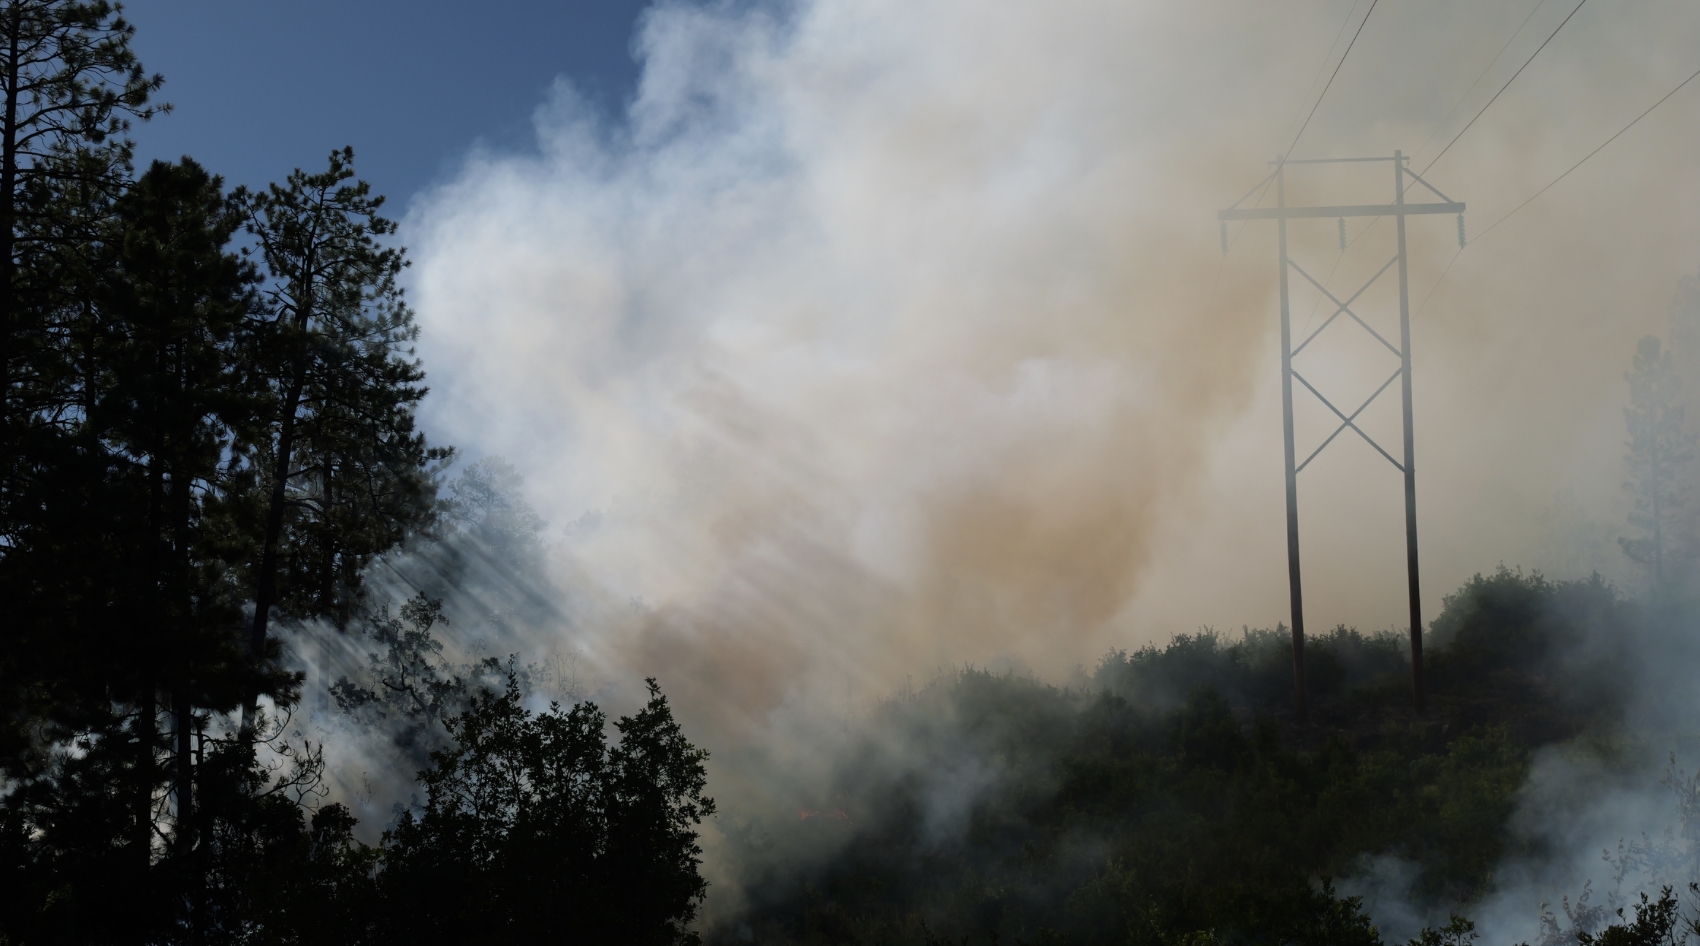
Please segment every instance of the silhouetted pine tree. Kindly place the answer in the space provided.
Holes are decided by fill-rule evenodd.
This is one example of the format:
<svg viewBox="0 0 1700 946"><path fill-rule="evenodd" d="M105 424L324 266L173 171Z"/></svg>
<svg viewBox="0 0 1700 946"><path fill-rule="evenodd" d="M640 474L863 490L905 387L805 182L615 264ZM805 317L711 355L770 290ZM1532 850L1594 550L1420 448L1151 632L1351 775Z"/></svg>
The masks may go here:
<svg viewBox="0 0 1700 946"><path fill-rule="evenodd" d="M1630 405L1625 410L1627 432L1624 486L1635 504L1627 522L1641 534L1618 539L1621 547L1632 560L1648 569L1654 589L1663 589L1678 575L1677 565L1686 563L1692 554L1692 518L1686 507L1690 491L1687 475L1694 458L1694 435L1685 430L1680 381L1672 355L1653 335L1639 340L1631 371L1624 376L1630 387Z"/></svg>
<svg viewBox="0 0 1700 946"><path fill-rule="evenodd" d="M129 45L133 29L110 3L69 0L5 0L0 3L0 527L10 531L14 515L27 514L28 481L41 471L26 460L42 452L34 442L53 428L55 365L65 353L49 316L54 287L37 261L55 248L53 216L66 208L54 198L80 185L115 191L127 177L130 143L122 138L132 117L150 118L155 111L146 104L163 79L146 76Z"/></svg>
<svg viewBox="0 0 1700 946"><path fill-rule="evenodd" d="M258 474L254 508L259 542L249 576L255 608L248 644L255 654L264 654L273 609L293 617L328 616L341 626L355 614L366 564L433 522L435 485L431 466L450 457L450 450L429 447L414 425L413 410L425 393L424 374L410 347L418 332L396 279L405 264L402 250L379 244L396 226L377 214L384 201L354 177L352 148L332 153L327 171L313 175L299 170L261 194L240 190L232 197L259 249L268 277L263 293L268 309L253 369L272 394L273 412L251 438L237 446Z"/></svg>

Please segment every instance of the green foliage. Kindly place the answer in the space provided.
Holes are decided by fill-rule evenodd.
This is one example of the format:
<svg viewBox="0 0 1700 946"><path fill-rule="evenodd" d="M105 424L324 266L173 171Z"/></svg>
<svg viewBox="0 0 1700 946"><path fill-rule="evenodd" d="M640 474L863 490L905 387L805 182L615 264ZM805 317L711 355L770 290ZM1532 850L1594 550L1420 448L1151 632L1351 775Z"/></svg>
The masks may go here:
<svg viewBox="0 0 1700 946"><path fill-rule="evenodd" d="M445 645L432 634L433 626L444 622L441 600L428 599L423 592L402 605L399 617L392 617L387 606L363 618L368 638L380 649L369 652L366 671L352 678L344 676L329 689L338 710L353 715L369 728L387 730L398 746L418 750L419 761L447 735L447 718L464 709L469 695L467 678L487 678L500 672L500 664L493 656L460 668L451 668L442 657Z"/></svg>
<svg viewBox="0 0 1700 946"><path fill-rule="evenodd" d="M370 647L365 666L344 676L330 687L329 696L338 710L352 718L363 730L387 735L409 768L426 765L433 750L443 748L449 740L447 720L466 711L470 697L481 689L498 688L510 672L524 693L546 690L572 703L580 699L579 689L559 662L529 662L521 666L512 657L507 668L494 656L456 658L434 632L449 623L443 600L430 598L422 591L401 605L399 615L392 615L387 605L363 616L361 630Z"/></svg>
<svg viewBox="0 0 1700 946"><path fill-rule="evenodd" d="M394 231L340 154L323 180L301 175L262 196L225 197L222 182L191 160L154 164L133 181L125 132L158 87L130 53L131 28L106 1L8 0L0 4L0 365L0 594L7 599L7 644L0 657L0 818L5 823L4 868L20 881L7 891L0 930L16 941L163 941L185 929L203 941L235 920L306 830L301 814L321 769L316 754L268 730L254 700L267 695L286 717L301 678L278 669L276 642L241 634L245 604L259 598L261 622L279 602L289 614L348 614L366 562L429 524L434 503L429 465L443 458L412 426L423 375L409 348L415 333L395 282L401 254L374 241ZM269 282L230 244L244 226L260 244ZM227 713L247 709L245 732L228 732ZM319 305L312 319L301 315L304 285ZM282 588L260 589L263 574L289 576ZM280 427L300 428L280 447Z"/></svg>
<svg viewBox="0 0 1700 946"><path fill-rule="evenodd" d="M1446 926L1437 928L1425 928L1408 946L1470 946L1478 939L1473 921L1452 913Z"/></svg>
<svg viewBox="0 0 1700 946"><path fill-rule="evenodd" d="M162 847L141 891L112 890L112 878L137 878L132 856L109 842L127 835L130 809L123 791L125 752L110 753L90 738L62 758L52 775L12 789L0 820L0 857L11 882L0 890L0 933L17 943L185 942L275 944L374 944L428 941L507 942L516 936L568 936L583 942L668 944L693 940L687 929L706 891L696 828L716 810L706 795L705 752L690 744L653 680L644 709L612 724L620 739L610 747L605 715L590 702L534 714L526 710L513 675L503 693L475 693L463 714L446 720L455 738L419 776L427 798L421 810L405 812L377 849L354 840L355 819L339 804L321 806L323 758L314 747L285 740L289 721L257 719L254 738L233 730L197 739L195 847ZM125 910L86 911L78 906L93 901ZM185 831L182 821L165 821L166 831Z"/></svg>
<svg viewBox="0 0 1700 946"><path fill-rule="evenodd" d="M479 546L502 559L504 565L518 565L525 561L525 553L534 549L546 524L520 493L524 480L516 468L500 457L487 457L467 466L453 484L446 511L448 518L474 536Z"/></svg>
<svg viewBox="0 0 1700 946"><path fill-rule="evenodd" d="M1172 708L1197 686L1210 686L1239 706L1268 710L1290 705L1292 698L1292 640L1284 626L1271 630L1245 630L1237 641L1207 629L1194 634L1179 634L1161 648L1149 644L1130 655L1124 651L1114 651L1103 658L1092 677L1095 685L1150 705ZM1367 635L1343 626L1327 633L1308 637L1306 644L1306 672L1312 696L1325 698L1350 690L1382 686L1404 680L1410 672L1404 636L1388 632Z"/></svg>
<svg viewBox="0 0 1700 946"><path fill-rule="evenodd" d="M516 678L510 675L505 692L474 695L466 712L450 722L455 746L432 754L433 767L420 774L428 795L421 814L406 812L388 835L382 884L388 907L387 936L401 943L426 939L479 943L566 935L585 942L668 944L687 939L686 929L705 893L695 827L716 808L704 794L706 753L688 743L653 679L645 709L614 724L621 738L612 748L604 742L605 717L595 705L584 701L564 711L556 704L538 715L524 709Z"/></svg>
<svg viewBox="0 0 1700 946"><path fill-rule="evenodd" d="M147 731L143 721L132 715L125 730L106 729L81 735L32 777L12 782L3 809L7 833L0 846L6 868L18 882L1 891L0 930L17 942L171 942L173 929L233 929L248 925L271 889L300 866L304 804L318 799L323 762L316 748L282 739L287 720L259 722L260 740L200 730L193 737L195 806L170 810L172 794L156 791L152 796L152 842L145 852L125 844L134 837L136 755L121 737ZM101 904L101 909L76 909L74 904Z"/></svg>
<svg viewBox="0 0 1700 946"><path fill-rule="evenodd" d="M94 302L98 314L88 328L89 365L85 437L105 446L115 479L128 483L135 507L127 540L135 547L132 575L147 585L132 601L161 628L125 659L143 672L196 679L198 684L179 679L172 687L196 706L230 708L240 699L242 660L227 629L239 622L244 594L232 567L249 549L226 513L242 480L231 475L226 460L234 440L251 427L264 402L242 378L245 320L253 305L251 269L225 247L237 224L226 210L220 181L186 158L180 165L157 162L115 202L110 237L97 261L102 271ZM222 673L199 672L194 660L214 661ZM173 667L152 669L156 659ZM171 653L157 653L166 640Z"/></svg>
<svg viewBox="0 0 1700 946"><path fill-rule="evenodd" d="M1614 912L1619 922L1612 924L1597 934L1584 930L1577 933L1577 943L1581 946L1676 946L1686 940L1686 931L1682 930L1679 904L1670 887L1664 887L1657 902L1651 902L1645 893L1640 894L1640 902L1634 906L1635 918L1627 921L1621 908Z"/></svg>
<svg viewBox="0 0 1700 946"><path fill-rule="evenodd" d="M7 602L8 644L0 658L0 752L9 763L39 765L39 723L52 733L88 726L105 713L108 683L100 673L134 667L114 625L153 597L144 587L159 533L146 534L146 491L132 470L112 456L86 421L102 384L90 362L95 339L96 256L108 261L115 198L128 171L128 144L121 139L130 117L149 118L148 98L160 80L146 77L129 46L132 29L109 3L56 0L12 0L0 6L0 593ZM127 697L136 694L134 673L110 686ZM75 669L78 659L93 660L93 673Z"/></svg>
<svg viewBox="0 0 1700 946"><path fill-rule="evenodd" d="M59 463L50 476L26 482L10 494L11 539L0 562L0 581L16 606L6 683L8 812L28 842L10 852L25 870L57 878L42 904L84 900L114 879L143 932L174 916L164 893L177 889L195 916L213 907L206 881L229 784L258 785L235 777L222 744L206 732L209 715L234 709L248 692L266 692L288 701L294 676L261 671L235 636L244 595L233 565L249 548L228 513L243 484L228 462L233 445L263 404L242 376L253 275L226 245L234 229L218 179L188 160L155 164L93 219L64 311L67 400L56 424L35 440L31 460Z"/></svg>
<svg viewBox="0 0 1700 946"><path fill-rule="evenodd" d="M1502 728L1485 728L1437 743L1424 725L1389 724L1367 749L1333 737L1310 749L1288 745L1275 719L1237 716L1233 702L1209 687L1198 687L1173 709L1143 705L1115 693L1066 690L1011 676L964 669L941 677L914 695L880 706L829 795L848 821L801 824L832 852L815 870L754 867L747 884L760 892L751 922L761 942L914 941L910 917L924 918L941 936L1027 937L1047 928L1078 942L1168 942L1206 929L1231 942L1376 942L1360 905L1312 879L1351 872L1364 852L1396 852L1419 866L1418 895L1465 899L1485 891L1510 842L1505 826L1529 756ZM740 840L752 864L760 864L758 835ZM918 770L905 760L930 760Z"/></svg>
<svg viewBox="0 0 1700 946"><path fill-rule="evenodd" d="M1234 640L1208 631L1103 659L1085 691L973 670L955 671L877 708L823 797L804 807L839 812L844 820L806 819L799 825L752 824L730 833L756 904L748 919L758 943L919 942L921 919L943 941L1031 938L1043 928L1078 942L1334 942L1368 936L1359 905L1316 886L1320 878L1355 874L1367 855L1393 855L1415 867L1411 897L1429 909L1468 903L1494 888L1496 866L1512 857L1539 858L1543 852L1507 830L1533 749L1593 730L1608 734L1637 697L1629 681L1658 679L1659 668L1630 663L1631 653L1660 654L1660 664L1691 667L1667 632L1675 613L1624 599L1599 577L1563 583L1503 568L1473 578L1449 597L1432 628L1430 716L1418 720L1408 709L1403 638L1336 630L1306 647L1314 680L1312 728L1289 722L1291 641L1284 631L1247 631ZM1619 856L1647 865L1677 857L1690 841L1633 842ZM1456 919L1419 937L1418 946L1469 943L1476 934L1468 919ZM1591 914L1566 929L1603 929L1610 913L1581 903ZM1694 791L1672 768L1680 803ZM799 847L813 855L775 855Z"/></svg>
<svg viewBox="0 0 1700 946"><path fill-rule="evenodd" d="M35 459L55 464L50 474L10 492L9 540L0 559L0 585L7 590L19 646L12 649L8 693L30 701L10 708L26 717L39 712L81 727L80 713L104 714L111 700L134 701L160 685L201 706L232 706L232 691L260 687L226 631L239 619L243 593L229 566L245 550L226 513L234 482L224 461L238 432L249 424L258 403L245 390L239 369L252 275L224 245L235 226L224 208L219 182L190 160L177 164L157 163L110 206L87 253L88 271L64 338L75 368L62 419ZM31 706L38 697L51 711Z"/></svg>
<svg viewBox="0 0 1700 946"><path fill-rule="evenodd" d="M9 540L18 530L41 524L42 512L34 499L52 488L57 465L68 460L65 421L79 413L72 407L78 382L70 368L67 317L82 310L70 297L86 296L87 285L66 285L78 273L86 275L88 238L129 174L130 143L123 138L131 118L149 119L155 111L146 103L163 80L146 75L130 47L133 29L106 0L10 0L0 5L0 535Z"/></svg>
<svg viewBox="0 0 1700 946"><path fill-rule="evenodd" d="M1641 669L1628 662L1635 653L1670 653L1658 623L1596 574L1587 579L1552 583L1537 573L1526 574L1501 567L1492 576L1475 575L1458 590L1444 598L1442 611L1431 626L1430 638L1438 644L1424 659L1431 690L1440 697L1470 702L1476 715L1497 715L1525 729L1522 738L1547 742L1575 734L1586 720L1600 726L1612 724L1631 698L1630 683Z"/></svg>
<svg viewBox="0 0 1700 946"><path fill-rule="evenodd" d="M245 888L249 899L241 915L230 917L231 940L255 946L306 944L325 946L368 944L375 941L382 921L377 877L383 851L358 842L352 835L357 821L341 804L328 804L313 811L308 830L295 829L284 838L272 869Z"/></svg>
<svg viewBox="0 0 1700 946"><path fill-rule="evenodd" d="M237 446L258 477L253 513L260 547L251 580L256 609L250 644L257 651L264 647L272 607L294 617L329 616L341 626L357 614L366 567L374 557L429 529L435 518L433 467L451 456L450 450L428 447L412 413L426 392L424 374L411 349L418 332L397 280L406 263L402 249L381 245L396 225L379 214L384 201L354 176L352 148L331 153L326 171L312 174L299 170L262 193L239 189L230 198L266 269L260 351L251 368L269 393L274 409L255 433Z"/></svg>

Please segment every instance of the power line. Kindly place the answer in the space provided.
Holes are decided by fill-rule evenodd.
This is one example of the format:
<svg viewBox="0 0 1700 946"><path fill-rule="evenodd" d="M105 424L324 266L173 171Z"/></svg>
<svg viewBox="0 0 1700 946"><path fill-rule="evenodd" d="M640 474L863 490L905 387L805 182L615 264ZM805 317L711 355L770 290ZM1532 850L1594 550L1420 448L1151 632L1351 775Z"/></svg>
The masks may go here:
<svg viewBox="0 0 1700 946"><path fill-rule="evenodd" d="M1700 69L1690 75L1599 146L1509 212L1481 231L1469 244L1473 247L1482 237L1525 207L1577 169L1695 79L1700 77ZM1464 250L1461 246L1417 308L1419 313L1446 277L1455 261Z"/></svg>
<svg viewBox="0 0 1700 946"><path fill-rule="evenodd" d="M1329 79L1293 141L1284 154L1290 155L1305 131L1338 73L1348 57L1351 50L1376 6L1380 0L1372 0L1371 4L1353 37L1341 57Z"/></svg>
<svg viewBox="0 0 1700 946"><path fill-rule="evenodd" d="M1471 120L1423 169L1424 174L1462 137L1533 60L1541 52L1580 9L1587 0L1580 0L1571 12L1502 87L1476 114Z"/></svg>
<svg viewBox="0 0 1700 946"><path fill-rule="evenodd" d="M1525 62L1489 101L1476 114L1470 121L1423 169L1422 173L1425 174L1450 148L1481 116L1521 73L1569 21L1587 0L1579 0L1578 4L1570 13ZM1545 0L1540 0L1525 18L1517 30L1483 71L1465 94L1453 108L1424 142L1417 150L1418 151L1427 146L1429 140L1432 140L1434 136L1469 95L1470 93L1504 53L1509 46L1523 30L1536 12L1544 5ZM1371 228L1382 218L1377 217L1370 220L1348 243L1348 248L1353 245ZM1412 182L1405 185L1404 189L1408 191L1416 182Z"/></svg>
<svg viewBox="0 0 1700 946"><path fill-rule="evenodd" d="M1341 25L1336 35L1319 66L1313 78L1304 91L1304 97L1308 97L1311 90L1326 68L1328 59L1333 58L1333 50L1338 46L1338 42L1350 22L1357 7L1363 0L1354 0L1347 13L1342 19ZM1299 122L1299 115L1303 111L1302 98L1298 109L1288 127L1290 129L1294 123ZM1276 143L1285 138L1285 130Z"/></svg>
<svg viewBox="0 0 1700 946"><path fill-rule="evenodd" d="M1334 71L1320 93L1292 142L1281 157L1282 161L1290 154L1299 141L1326 94L1362 32L1365 24L1380 0L1372 0L1371 4L1354 35L1337 63ZM1342 26L1330 48L1331 53L1334 45L1338 43L1339 36L1343 33L1345 26L1349 24L1352 12L1356 8L1358 0L1354 0L1352 7L1348 11L1346 19L1342 22ZM1237 242L1238 238L1245 228L1246 222L1242 221L1239 227L1229 241L1224 252L1224 266L1227 252ZM1273 174L1270 179L1266 181L1253 206L1260 206L1274 180ZM1326 65L1326 56L1322 65ZM1218 282L1220 277L1220 266L1218 276ZM1212 296L1216 293L1213 287ZM1311 84L1314 85L1314 77Z"/></svg>
<svg viewBox="0 0 1700 946"><path fill-rule="evenodd" d="M1546 0L1538 0L1519 27L1484 68L1469 88L1419 147L1413 150L1413 154L1421 153L1446 124L1504 54L1509 47L1527 26L1536 12L1543 6Z"/></svg>
<svg viewBox="0 0 1700 946"><path fill-rule="evenodd" d="M1347 46L1329 79L1318 96L1304 122L1295 136L1292 143L1281 156L1282 160L1290 154L1299 141L1326 94L1351 51L1379 0L1372 0L1371 4L1360 24L1352 39ZM1237 241L1239 236L1245 228L1248 222L1242 221L1239 228L1235 232L1232 238L1228 242L1227 248L1224 252L1224 266L1226 254ZM1330 48L1331 53L1333 45L1337 44L1340 33L1343 33L1344 27L1349 24L1351 12L1356 9L1357 1L1348 11L1347 18L1343 21L1342 26ZM1266 195L1268 189L1273 183L1273 175L1265 184L1253 206L1259 206ZM1219 266L1218 281L1220 276L1220 268ZM1324 66L1327 62L1325 57ZM1314 84L1314 77L1311 83ZM1213 287L1213 297L1215 291Z"/></svg>
<svg viewBox="0 0 1700 946"><path fill-rule="evenodd" d="M1421 152L1446 124L1504 54L1509 47L1523 31L1536 13L1547 0L1538 0L1517 29L1479 74L1477 78L1443 118L1421 145L1411 153L1415 154ZM1325 285L1331 284L1332 277L1347 250L1354 246L1382 217L1375 217L1365 224L1349 241L1324 280ZM1307 318L1307 328L1320 304L1320 295L1313 305L1312 311ZM1404 186L1407 191L1414 185L1414 181ZM1342 33L1346 22L1343 22L1341 31Z"/></svg>
<svg viewBox="0 0 1700 946"><path fill-rule="evenodd" d="M1434 283L1413 312L1413 316L1421 313L1429 300L1444 280L1452 267L1465 248L1461 246L1455 253Z"/></svg>
<svg viewBox="0 0 1700 946"><path fill-rule="evenodd" d="M1476 238L1477 240L1532 202L1610 144L1700 75L1700 70L1697 70L1629 123L1591 152L1508 213L1483 230Z"/></svg>

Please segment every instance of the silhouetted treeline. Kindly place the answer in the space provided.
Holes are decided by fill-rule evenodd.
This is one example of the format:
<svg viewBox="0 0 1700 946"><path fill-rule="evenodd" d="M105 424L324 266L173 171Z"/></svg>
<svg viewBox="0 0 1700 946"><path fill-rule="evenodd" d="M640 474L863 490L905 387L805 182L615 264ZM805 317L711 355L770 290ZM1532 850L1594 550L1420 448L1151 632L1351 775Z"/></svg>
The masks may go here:
<svg viewBox="0 0 1700 946"><path fill-rule="evenodd" d="M1209 630L1177 636L1162 648L1149 645L1133 653L1114 651L1102 659L1093 676L1093 684L1156 707L1175 707L1199 686L1211 687L1238 705L1272 711L1293 701L1292 639L1284 625L1271 630L1242 629L1238 639ZM1320 636L1308 636L1304 652L1308 690L1320 699L1335 696L1344 691L1391 685L1409 677L1409 659L1404 635L1389 633L1365 635L1342 626Z"/></svg>
<svg viewBox="0 0 1700 946"><path fill-rule="evenodd" d="M1290 637L1282 630L1180 635L1164 646L1111 654L1072 687L1052 686L1030 678L963 668L877 707L829 788L797 821L749 822L731 831L753 908L713 936L713 942L798 943L1381 943L1357 900L1338 897L1324 879L1359 873L1369 856L1394 855L1416 867L1412 896L1425 905L1460 909L1492 889L1496 867L1511 856L1540 857L1508 824L1536 749L1587 732L1608 735L1627 714L1646 719L1644 652L1691 669L1694 650L1658 606L1625 599L1601 579L1559 583L1501 568L1447 596L1430 651L1431 710L1424 719L1412 715L1404 638L1339 629L1308 642L1313 726L1293 726ZM1585 925L1554 927L1552 946L1617 923L1614 915L1589 915ZM1669 898L1658 930L1674 935L1688 922ZM1461 922L1424 934L1435 942L1469 942ZM1604 942L1634 942L1621 926Z"/></svg>
<svg viewBox="0 0 1700 946"><path fill-rule="evenodd" d="M526 668L489 659L464 667L433 663L440 601L424 597L393 619L373 591L375 566L413 563L411 580L437 597L483 560L530 589L515 550L536 539L537 518L512 500L516 474L497 460L471 466L450 496L437 495L448 450L430 445L414 423L426 376L411 348L418 332L397 280L406 262L378 197L355 175L351 148L263 190L234 189L190 158L133 168L130 121L152 119L161 79L145 72L131 49L133 29L106 0L0 0L0 602L0 944L409 943L457 927L456 942L573 935L586 942L679 942L703 894L695 826L715 809L703 793L703 753L688 744L655 686L643 711L611 723L589 702L532 714L520 705ZM287 668L278 630L314 625L368 638L373 664L337 690L348 717L394 739L428 728L394 781L421 779L422 802L401 812L377 848L358 843L349 811L326 802L324 751L292 726L305 675ZM540 611L539 602L508 587L484 616L495 623Z"/></svg>

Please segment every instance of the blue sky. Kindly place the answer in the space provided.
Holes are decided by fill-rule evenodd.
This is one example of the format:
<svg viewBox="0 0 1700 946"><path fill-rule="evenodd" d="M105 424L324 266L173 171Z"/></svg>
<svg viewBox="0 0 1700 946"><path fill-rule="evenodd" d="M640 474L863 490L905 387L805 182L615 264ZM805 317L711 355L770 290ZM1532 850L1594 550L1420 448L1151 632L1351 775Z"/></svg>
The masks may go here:
<svg viewBox="0 0 1700 946"><path fill-rule="evenodd" d="M446 174L476 141L507 149L529 147L531 113L557 76L566 76L605 111L616 114L635 86L638 68L630 53L634 26L648 0L508 0L498 3L453 0L291 0L287 4L254 0L131 0L124 13L137 28L134 46L148 70L167 77L162 99L175 105L175 113L136 129L139 161L190 154L233 186L279 180L295 167L318 168L332 148L354 145L360 174L391 199L392 214L400 215L411 195Z"/></svg>

